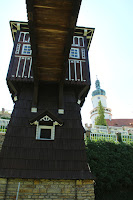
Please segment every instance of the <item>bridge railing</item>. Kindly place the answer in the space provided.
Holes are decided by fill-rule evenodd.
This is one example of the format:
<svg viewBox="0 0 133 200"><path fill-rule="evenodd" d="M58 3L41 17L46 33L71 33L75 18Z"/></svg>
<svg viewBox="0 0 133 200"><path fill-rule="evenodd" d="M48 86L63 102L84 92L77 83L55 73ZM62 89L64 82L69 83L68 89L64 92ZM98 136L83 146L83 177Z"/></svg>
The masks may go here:
<svg viewBox="0 0 133 200"><path fill-rule="evenodd" d="M106 133L102 132L104 133L94 132L86 132L85 136L85 140L88 139L92 141L104 140L108 141L121 142L129 143L133 142L133 135L128 134L125 132L117 133L119 132L115 133L116 132L110 133Z"/></svg>
<svg viewBox="0 0 133 200"><path fill-rule="evenodd" d="M7 127L9 123L10 120L6 119L0 119L0 133L1 133L5 134L7 129Z"/></svg>
<svg viewBox="0 0 133 200"><path fill-rule="evenodd" d="M98 133L90 133L90 138L89 139L94 141L101 140L111 141L115 141L116 143L117 139L117 135L116 134L112 134Z"/></svg>
<svg viewBox="0 0 133 200"><path fill-rule="evenodd" d="M91 132L94 133L101 133L108 134L108 130L107 129L103 129L99 128L101 129L91 128Z"/></svg>
<svg viewBox="0 0 133 200"><path fill-rule="evenodd" d="M133 142L133 135L121 134L122 143L123 142Z"/></svg>

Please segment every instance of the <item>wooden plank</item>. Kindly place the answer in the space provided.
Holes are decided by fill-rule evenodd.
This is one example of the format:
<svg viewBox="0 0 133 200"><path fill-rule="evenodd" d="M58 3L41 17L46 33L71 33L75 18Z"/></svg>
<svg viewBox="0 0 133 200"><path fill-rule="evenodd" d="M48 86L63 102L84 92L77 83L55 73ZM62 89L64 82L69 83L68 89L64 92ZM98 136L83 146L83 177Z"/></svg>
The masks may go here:
<svg viewBox="0 0 133 200"><path fill-rule="evenodd" d="M61 9L66 8L70 9L72 4L72 1L70 0L58 0L54 1L44 0L46 1L35 0L34 2L34 6L37 7L53 8L55 9L55 8L59 9L60 8Z"/></svg>
<svg viewBox="0 0 133 200"><path fill-rule="evenodd" d="M13 81L12 83L9 79L7 82L10 88L13 92L16 97L18 93L18 91L14 84L13 85Z"/></svg>
<svg viewBox="0 0 133 200"><path fill-rule="evenodd" d="M32 106L33 108L37 108L38 98L38 81L34 81L34 88L33 93Z"/></svg>
<svg viewBox="0 0 133 200"><path fill-rule="evenodd" d="M64 109L64 96L63 89L64 91L63 87L63 83L60 83L59 86L59 109Z"/></svg>

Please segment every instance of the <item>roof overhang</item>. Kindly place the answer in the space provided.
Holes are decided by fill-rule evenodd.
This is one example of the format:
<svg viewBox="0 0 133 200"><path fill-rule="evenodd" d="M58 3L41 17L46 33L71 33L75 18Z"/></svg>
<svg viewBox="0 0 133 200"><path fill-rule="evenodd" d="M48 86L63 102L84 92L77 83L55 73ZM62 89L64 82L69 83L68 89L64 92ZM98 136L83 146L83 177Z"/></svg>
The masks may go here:
<svg viewBox="0 0 133 200"><path fill-rule="evenodd" d="M93 36L94 28L76 27L76 23L80 7L81 0L50 0L39 0L41 1L35 0L26 0L28 17L28 23L24 22L15 22L11 21L10 24L12 32L13 40L15 39L15 34L17 30L29 31L32 51L32 66L34 77L34 81L40 81L57 82L64 81L65 75L66 70L68 66L68 59L73 37L74 34L86 36L88 45L88 49L89 47Z"/></svg>
<svg viewBox="0 0 133 200"><path fill-rule="evenodd" d="M33 118L29 120L29 121L32 126L33 123L34 125L36 121L39 121L46 117L49 118L45 121L53 121L58 123L58 125L62 126L63 124L62 120L61 120L54 114L46 110L47 111L41 112L43 113L35 114L37 115Z"/></svg>
<svg viewBox="0 0 133 200"><path fill-rule="evenodd" d="M69 52L71 47L72 39L74 33L81 2L81 0L52 0L47 1L41 0L26 0L28 17L29 33L30 31L31 42L33 61L32 68L33 66L34 79L41 80L58 82L61 81L63 73L65 73L65 69L68 61Z"/></svg>

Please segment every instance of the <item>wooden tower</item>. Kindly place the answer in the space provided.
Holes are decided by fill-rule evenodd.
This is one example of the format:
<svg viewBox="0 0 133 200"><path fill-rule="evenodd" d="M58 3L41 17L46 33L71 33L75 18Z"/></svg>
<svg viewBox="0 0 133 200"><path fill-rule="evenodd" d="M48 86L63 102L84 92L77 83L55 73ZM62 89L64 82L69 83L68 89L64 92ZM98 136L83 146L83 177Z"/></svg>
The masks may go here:
<svg viewBox="0 0 133 200"><path fill-rule="evenodd" d="M7 180L12 180L16 183L18 178L21 179L22 185L26 179L40 182L44 180L54 181L54 184L60 185L62 180L64 184L69 180L75 189L64 197L60 195L64 195L63 190L59 190L58 195L55 190L57 199L78 199L78 195L82 196L81 193L88 199L95 199L91 193L90 184L93 185L93 177L88 166L86 158L84 139L84 130L81 121L80 109L90 88L90 76L89 69L88 52L94 31L94 28L75 27L80 5L82 0L55 0L47 0L43 1L33 0L27 0L28 23L12 21L10 23L14 44L12 55L7 76L7 84L14 102L14 108L0 156L0 177ZM50 199L48 188L44 194L44 199ZM7 189L5 195L10 195ZM81 188L84 188L84 191L80 192ZM53 187L53 182L50 183L51 187ZM20 193L20 200L21 196L22 189ZM87 186L89 190L85 190ZM49 193L54 195L54 192Z"/></svg>

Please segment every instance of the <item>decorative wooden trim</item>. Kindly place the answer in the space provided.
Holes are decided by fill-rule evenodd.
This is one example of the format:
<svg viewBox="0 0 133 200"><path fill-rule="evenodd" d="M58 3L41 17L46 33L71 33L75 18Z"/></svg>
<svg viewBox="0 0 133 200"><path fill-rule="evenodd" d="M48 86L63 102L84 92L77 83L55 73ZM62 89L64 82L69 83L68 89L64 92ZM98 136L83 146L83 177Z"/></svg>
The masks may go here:
<svg viewBox="0 0 133 200"><path fill-rule="evenodd" d="M10 26L12 34L13 41L15 41L15 36L17 32L18 31L22 30L23 31L27 31L29 29L28 24L27 22L14 21L10 21Z"/></svg>
<svg viewBox="0 0 133 200"><path fill-rule="evenodd" d="M87 41L87 45L88 51L92 40L92 39L95 29L96 28L91 28L87 27L89 28L85 27L79 27L77 26L75 30L75 35L79 36L83 36L86 37Z"/></svg>
<svg viewBox="0 0 133 200"><path fill-rule="evenodd" d="M57 122L61 127L63 124L62 120L61 120L56 116L50 112L46 110L46 111L43 112L38 114L33 118L29 120L30 124L33 124L34 122L34 124L39 121L46 116L47 116L52 120L54 121L52 122Z"/></svg>
<svg viewBox="0 0 133 200"><path fill-rule="evenodd" d="M36 125L36 139L39 140L54 140L55 134L55 126L58 125L62 126L63 124L63 122L54 115L48 111L46 111L38 115L29 121L31 125ZM42 129L50 129L51 131L51 137L50 139L46 138L40 138L41 130Z"/></svg>
<svg viewBox="0 0 133 200"><path fill-rule="evenodd" d="M41 125L37 125L36 130L36 139L39 140L54 140L55 136L55 125L51 126ZM43 129L47 129L51 130L51 138L50 139L46 138L40 138L41 134L41 130Z"/></svg>

